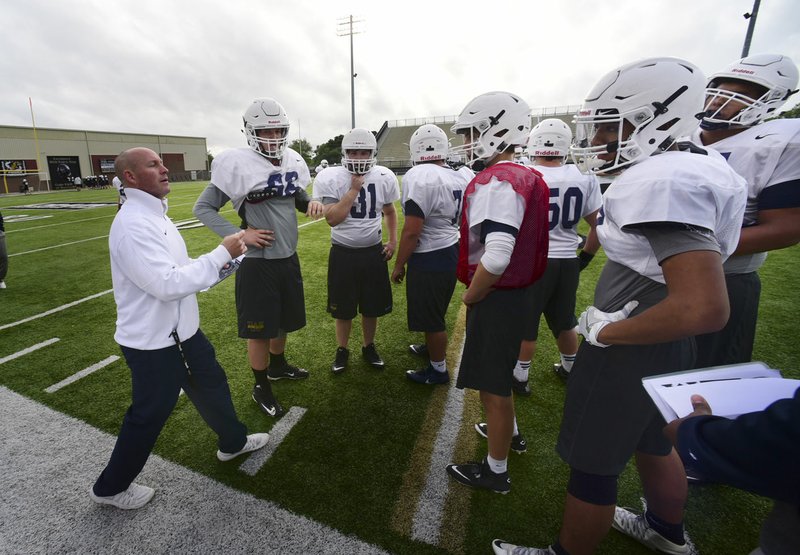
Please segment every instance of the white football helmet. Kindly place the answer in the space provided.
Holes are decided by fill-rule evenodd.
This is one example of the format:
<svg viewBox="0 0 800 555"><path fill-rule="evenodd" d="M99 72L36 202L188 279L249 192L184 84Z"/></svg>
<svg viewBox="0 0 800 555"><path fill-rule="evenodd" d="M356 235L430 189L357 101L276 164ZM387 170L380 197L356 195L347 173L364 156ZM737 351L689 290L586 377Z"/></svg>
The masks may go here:
<svg viewBox="0 0 800 555"><path fill-rule="evenodd" d="M798 68L790 58L781 55L761 54L743 58L729 65L726 69L711 76L706 89L706 114L701 123L703 129L723 129L731 127L746 127L754 125L776 112L790 96L797 92L798 78ZM718 88L719 84L727 81L741 81L758 85L763 93L756 98L735 92ZM720 114L731 101L745 106L733 115L725 118Z"/></svg>
<svg viewBox="0 0 800 555"><path fill-rule="evenodd" d="M369 130L361 128L355 128L350 131L343 137L342 144L342 165L351 173L359 175L365 174L376 164L377 146L377 142L375 136ZM371 150L371 156L365 159L351 158L347 151L351 150Z"/></svg>
<svg viewBox="0 0 800 555"><path fill-rule="evenodd" d="M499 91L482 94L470 101L462 111L451 128L452 133L464 135L465 144L451 149L456 154L465 156L466 164L472 167L477 161L488 162L508 148L525 145L531 128L530 109L527 103L515 94Z"/></svg>
<svg viewBox="0 0 800 555"><path fill-rule="evenodd" d="M288 140L289 120L282 105L272 98L255 99L243 115L244 131L250 148L265 157L278 160L282 158ZM271 139L258 137L256 133L257 129L272 129L277 128L283 130L282 137Z"/></svg>
<svg viewBox="0 0 800 555"><path fill-rule="evenodd" d="M575 119L576 127L576 140L570 150L576 164L582 172L604 173L633 164L670 148L678 138L688 135L696 128L703 113L706 78L701 70L688 61L665 57L644 59L624 65L607 74L591 89ZM608 134L611 125L613 140L595 145L596 135ZM611 153L613 158L599 157Z"/></svg>
<svg viewBox="0 0 800 555"><path fill-rule="evenodd" d="M409 145L412 162L415 164L423 162L441 160L443 161L447 159L449 148L449 143L446 133L440 128L433 124L424 124L415 131L411 136Z"/></svg>
<svg viewBox="0 0 800 555"><path fill-rule="evenodd" d="M573 135L572 131L566 123L557 118L550 118L542 121L535 126L531 132L528 141L527 149L529 154L535 157L566 157L569 153Z"/></svg>
<svg viewBox="0 0 800 555"><path fill-rule="evenodd" d="M328 161L324 159L322 160L321 160L320 164L323 168L327 168L328 166Z"/></svg>

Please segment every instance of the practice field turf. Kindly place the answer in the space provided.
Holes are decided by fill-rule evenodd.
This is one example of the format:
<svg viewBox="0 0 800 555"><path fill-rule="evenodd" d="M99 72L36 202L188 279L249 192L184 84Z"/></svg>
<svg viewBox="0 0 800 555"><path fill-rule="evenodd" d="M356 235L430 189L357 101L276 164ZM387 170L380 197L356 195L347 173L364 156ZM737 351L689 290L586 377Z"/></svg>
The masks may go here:
<svg viewBox="0 0 800 555"><path fill-rule="evenodd" d="M499 537L525 545L546 546L558 532L568 471L554 451L565 387L550 369L558 354L544 323L532 371L533 396L515 400L520 429L528 441L528 453L509 457L512 492L505 496L469 489L449 481L443 464L483 458L487 448L472 426L483 417L476 393L443 386L427 387L408 382L403 373L423 363L408 352L407 345L421 340L406 329L404 286L394 286L394 312L380 319L376 343L388 366L383 372L372 369L360 359L360 326L356 322L350 342L351 364L342 376L329 372L335 349L333 320L325 311L327 260L330 232L324 221L312 222L301 215L299 252L304 276L308 326L289 336L288 359L312 372L308 381L272 383L278 397L290 413L277 423L260 412L250 398L252 375L247 364L245 342L237 338L232 278L200 295L201 325L227 372L238 414L251 431L272 431L272 451L260 460L217 461L214 434L204 425L189 401L183 395L156 445L155 453L171 464L189 469L227 488L209 488L208 496L194 496L193 510L211 515L224 509L216 493L230 487L391 553L489 553L491 539ZM9 258L8 289L0 290L0 386L114 436L130 401L130 374L113 339L115 317L106 238L116 210L116 191L107 190L0 196L0 209L5 219ZM783 371L785 377L800 378L800 348L794 340L798 309L800 246L771 253L761 273L763 285L755 358ZM757 545L759 525L770 505L765 499L719 486L691 487L687 516L687 529L702 553L747 553ZM196 223L190 209L206 183L173 183L169 215L179 226L192 256L204 254L220 242L214 233ZM203 534L229 542L231 553L246 549L236 541L244 533L270 535L275 518L247 532L236 528L236 520L208 518ZM452 342L447 361L452 374L457 366L464 329L459 285L449 313ZM640 490L635 472L629 467L620 481L619 504L639 509ZM651 553L613 530L603 543L598 553ZM587 307L604 258L601 253L583 274L577 307ZM0 551L35 552L33 537L5 537L0 525ZM156 510L167 526L173 517L176 526L187 517L165 509L167 492L161 490L145 511ZM23 449L11 451L1 444L0 459L10 465L28 465ZM77 518L98 508L86 501L63 507L63 513ZM90 462L99 474L111 451L96 452ZM29 527L30 534L47 534L47 522ZM86 430L75 425L75 441L79 441ZM59 488L58 476L40 476ZM75 209L53 203L88 203ZM0 509L0 523L14 516ZM230 204L222 212L235 222ZM59 448L43 456L66 456ZM292 542L294 553L303 542Z"/></svg>

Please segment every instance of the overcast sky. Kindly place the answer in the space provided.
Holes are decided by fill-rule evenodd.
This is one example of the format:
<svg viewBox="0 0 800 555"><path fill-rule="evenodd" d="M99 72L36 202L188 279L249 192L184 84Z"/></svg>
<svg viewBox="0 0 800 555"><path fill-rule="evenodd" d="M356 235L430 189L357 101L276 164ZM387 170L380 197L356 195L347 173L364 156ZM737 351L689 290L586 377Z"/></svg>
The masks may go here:
<svg viewBox="0 0 800 555"><path fill-rule="evenodd" d="M291 120L290 139L305 138L314 146L350 129L350 38L337 36L337 22L351 14L361 19L364 32L354 36L356 84L356 126L377 130L387 120L456 115L473 96L492 90L506 90L524 97L533 108L577 104L600 76L621 64L647 56L677 56L693 61L709 74L739 58L748 24L742 15L752 9L753 0L560 0L548 2L505 0L368 0L3 0L0 46L0 125L31 125L28 97L32 98L37 127L45 127L206 137L211 152L244 145L241 115L254 97L273 97L283 104ZM800 4L799 0L763 0L758 16L750 53L782 53L800 64Z"/></svg>

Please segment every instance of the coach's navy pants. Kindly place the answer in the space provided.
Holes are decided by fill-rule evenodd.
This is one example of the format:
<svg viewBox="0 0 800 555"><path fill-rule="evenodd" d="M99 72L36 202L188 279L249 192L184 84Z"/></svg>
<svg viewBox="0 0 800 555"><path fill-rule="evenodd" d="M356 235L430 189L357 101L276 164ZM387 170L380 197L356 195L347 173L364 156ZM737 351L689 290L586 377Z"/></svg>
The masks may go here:
<svg viewBox="0 0 800 555"><path fill-rule="evenodd" d="M177 345L155 350L138 350L121 346L122 352L132 373L132 403L125 415L117 441L108 464L94 485L94 493L99 496L111 496L126 490L143 468L156 441L179 396L180 388L184 390L204 420L218 436L218 446L221 451L231 453L239 451L246 443L246 427L238 420L232 403L226 375L216 359L214 348L199 329L194 336L181 343L189 367L187 371Z"/></svg>

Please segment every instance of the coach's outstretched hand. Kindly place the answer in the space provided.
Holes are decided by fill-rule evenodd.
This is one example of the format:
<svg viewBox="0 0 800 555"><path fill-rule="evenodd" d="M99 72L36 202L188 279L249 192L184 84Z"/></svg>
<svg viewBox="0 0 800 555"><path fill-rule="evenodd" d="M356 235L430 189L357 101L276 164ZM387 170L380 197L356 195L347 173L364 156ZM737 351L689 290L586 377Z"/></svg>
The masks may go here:
<svg viewBox="0 0 800 555"><path fill-rule="evenodd" d="M245 231L243 230L234 234L224 237L221 244L227 249L232 259L237 257L243 254L247 251L247 247L245 243Z"/></svg>

